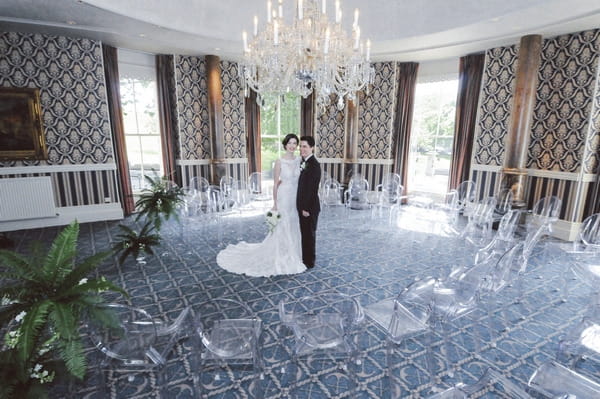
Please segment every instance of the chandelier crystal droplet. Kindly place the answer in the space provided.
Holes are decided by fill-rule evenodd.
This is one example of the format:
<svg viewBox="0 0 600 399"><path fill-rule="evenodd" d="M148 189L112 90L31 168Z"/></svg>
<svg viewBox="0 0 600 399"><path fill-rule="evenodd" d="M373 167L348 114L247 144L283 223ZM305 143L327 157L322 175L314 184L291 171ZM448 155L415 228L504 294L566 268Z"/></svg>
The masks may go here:
<svg viewBox="0 0 600 399"><path fill-rule="evenodd" d="M344 106L344 99L356 100L357 91L368 90L368 85L373 83L374 70L370 63L370 41L362 42L360 28L358 24L359 10L355 10L351 36L342 29L342 12L340 0L335 0L335 15L334 22L330 22L327 15L327 0L296 0L293 20L291 25L286 24L283 17L283 0L278 0L277 10L273 6L273 2L269 0L267 4L267 22L263 31L258 30L258 16L254 17L253 35L249 39L246 31L242 33L244 54L238 71L247 96L250 88L257 92L259 105L265 94L283 95L288 92L294 92L305 98L314 92L317 106L324 107L330 103L333 93L337 99L337 107L341 110Z"/></svg>

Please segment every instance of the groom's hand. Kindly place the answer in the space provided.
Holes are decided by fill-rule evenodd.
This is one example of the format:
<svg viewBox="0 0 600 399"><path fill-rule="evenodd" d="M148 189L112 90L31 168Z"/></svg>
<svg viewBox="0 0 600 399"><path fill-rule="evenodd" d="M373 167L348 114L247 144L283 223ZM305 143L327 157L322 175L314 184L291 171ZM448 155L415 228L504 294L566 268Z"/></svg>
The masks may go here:
<svg viewBox="0 0 600 399"><path fill-rule="evenodd" d="M302 210L302 216L305 217L309 217L310 215L310 213L308 211Z"/></svg>

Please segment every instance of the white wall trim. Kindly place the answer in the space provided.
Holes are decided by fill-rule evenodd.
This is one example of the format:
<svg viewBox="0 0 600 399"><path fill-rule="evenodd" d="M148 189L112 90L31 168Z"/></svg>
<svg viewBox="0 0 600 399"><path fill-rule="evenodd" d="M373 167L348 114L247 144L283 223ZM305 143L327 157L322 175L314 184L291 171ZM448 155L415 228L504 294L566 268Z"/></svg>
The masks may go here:
<svg viewBox="0 0 600 399"><path fill-rule="evenodd" d="M570 222L563 220L559 219L553 226L552 230L553 230L552 236L556 237L563 240L569 241L573 241L577 238L582 222Z"/></svg>
<svg viewBox="0 0 600 399"><path fill-rule="evenodd" d="M358 162L360 164L368 164L387 165L393 165L393 160L389 159L359 159Z"/></svg>
<svg viewBox="0 0 600 399"><path fill-rule="evenodd" d="M225 158L227 159L223 159L221 162L229 164L246 164L248 163L248 159L246 158Z"/></svg>
<svg viewBox="0 0 600 399"><path fill-rule="evenodd" d="M494 172L498 172L498 173L502 170L502 166L492 165L488 165L472 164L471 166L471 170L474 171L479 171Z"/></svg>
<svg viewBox="0 0 600 399"><path fill-rule="evenodd" d="M4 167L0 168L0 175L30 174L41 173L77 172L111 170L117 170L117 164L111 163L109 164L90 164L68 165L49 165L31 166L9 167Z"/></svg>
<svg viewBox="0 0 600 399"><path fill-rule="evenodd" d="M342 158L325 158L317 157L318 161L321 163L341 164L345 162L344 161Z"/></svg>
<svg viewBox="0 0 600 399"><path fill-rule="evenodd" d="M208 159L196 160L186 160L178 159L180 160L176 160L176 164L181 166L185 166L204 165L210 165L212 160Z"/></svg>
<svg viewBox="0 0 600 399"><path fill-rule="evenodd" d="M57 208L57 217L33 219L5 222L0 222L0 231L8 231L66 225L77 219L80 223L110 220L118 220L123 219L123 212L120 203L118 203L82 206L64 207Z"/></svg>
<svg viewBox="0 0 600 399"><path fill-rule="evenodd" d="M595 174L583 174L576 172L575 173L571 172L547 171L543 170L531 169L527 169L528 176L542 177L547 178L551 178L563 180L591 182L595 181Z"/></svg>

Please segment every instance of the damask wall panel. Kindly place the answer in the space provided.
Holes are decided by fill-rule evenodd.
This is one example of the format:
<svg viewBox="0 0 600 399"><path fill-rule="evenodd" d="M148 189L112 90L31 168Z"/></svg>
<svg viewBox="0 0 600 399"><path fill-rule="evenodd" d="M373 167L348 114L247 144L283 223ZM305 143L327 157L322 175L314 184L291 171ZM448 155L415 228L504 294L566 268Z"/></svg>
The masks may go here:
<svg viewBox="0 0 600 399"><path fill-rule="evenodd" d="M584 156L583 163L584 161L584 173L593 174L597 174L600 166L600 60L598 60L596 79L595 95L591 112L589 132L585 145Z"/></svg>
<svg viewBox="0 0 600 399"><path fill-rule="evenodd" d="M210 133L208 107L208 98L206 72L206 67L203 57L175 55L175 76L177 96L177 109L179 133L180 155L182 160L195 160L210 159Z"/></svg>
<svg viewBox="0 0 600 399"><path fill-rule="evenodd" d="M316 156L322 158L344 158L344 131L345 115L344 110L338 110L336 106L337 101L335 98L328 107L322 108L317 108L316 115L315 131L316 141Z"/></svg>
<svg viewBox="0 0 600 399"><path fill-rule="evenodd" d="M359 92L358 120L359 148L359 159L390 159L391 145L391 135L393 124L396 93L395 86L397 81L396 76L397 71L395 62L382 62L373 64L375 71L374 83L369 88L368 95L366 91Z"/></svg>
<svg viewBox="0 0 600 399"><path fill-rule="evenodd" d="M57 165L96 164L113 163L112 141L107 108L106 92L102 58L101 44L97 41L46 35L9 32L0 32L0 86L38 88L40 92L43 125L48 152L48 160L44 162L3 162L0 166L38 165L42 164Z"/></svg>
<svg viewBox="0 0 600 399"><path fill-rule="evenodd" d="M518 61L518 46L511 46L489 49L486 53L486 59L481 89L478 117L474 135L475 139L473 153L473 164L501 166L503 164L505 151L504 142L510 123L511 114Z"/></svg>
<svg viewBox="0 0 600 399"><path fill-rule="evenodd" d="M223 103L224 148L225 158L246 158L246 142L244 97L243 90L238 75L237 63L225 61L221 61L221 76Z"/></svg>
<svg viewBox="0 0 600 399"><path fill-rule="evenodd" d="M543 170L567 172L578 172L582 166L592 107L594 101L600 50L600 30L591 30L548 39L543 42L541 66L538 75L538 86L528 153L527 168Z"/></svg>

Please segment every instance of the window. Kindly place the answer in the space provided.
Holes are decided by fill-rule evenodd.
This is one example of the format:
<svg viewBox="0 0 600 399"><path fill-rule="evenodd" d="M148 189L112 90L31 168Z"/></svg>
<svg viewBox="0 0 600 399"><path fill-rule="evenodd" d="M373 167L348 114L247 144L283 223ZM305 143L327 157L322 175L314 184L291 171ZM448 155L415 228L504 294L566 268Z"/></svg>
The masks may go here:
<svg viewBox="0 0 600 399"><path fill-rule="evenodd" d="M264 101L264 105L261 109L261 170L265 176L272 176L272 171L274 163L284 152L281 142L285 136L290 133L296 133L300 138L300 96L290 93L288 93L283 96L269 95L263 97Z"/></svg>
<svg viewBox="0 0 600 399"><path fill-rule="evenodd" d="M154 56L130 51L119 50L120 91L123 114L124 129L132 188L134 193L138 192L147 185L144 175L163 176L162 153L160 131L157 104L157 89Z"/></svg>
<svg viewBox="0 0 600 399"><path fill-rule="evenodd" d="M443 196L447 190L448 178L454 135L456 100L458 85L458 80L421 83L416 84L415 104L410 143L408 187L411 193L417 194L421 193Z"/></svg>

